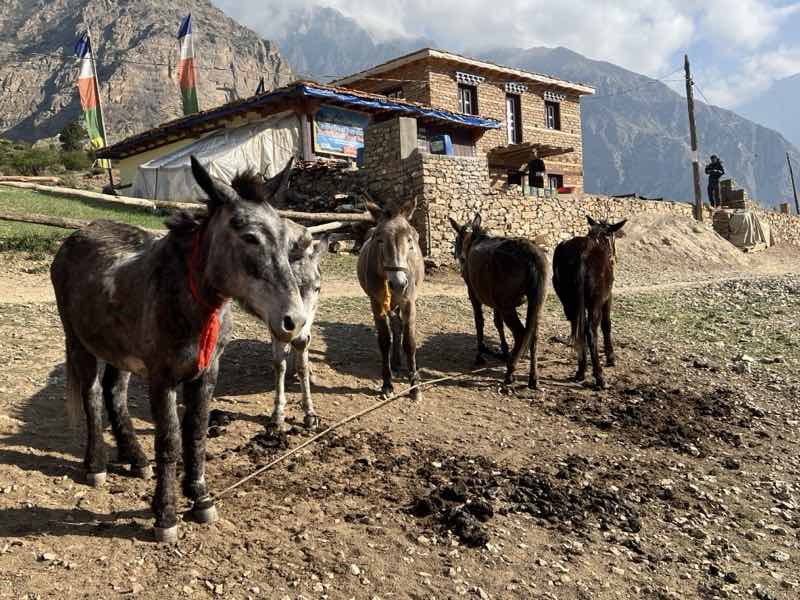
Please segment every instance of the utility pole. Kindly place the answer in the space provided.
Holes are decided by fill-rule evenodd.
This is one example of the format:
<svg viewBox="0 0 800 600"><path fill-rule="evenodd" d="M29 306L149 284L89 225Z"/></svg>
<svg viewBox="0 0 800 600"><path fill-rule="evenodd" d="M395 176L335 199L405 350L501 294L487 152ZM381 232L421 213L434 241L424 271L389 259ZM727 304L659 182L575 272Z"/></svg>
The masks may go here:
<svg viewBox="0 0 800 600"><path fill-rule="evenodd" d="M789 153L787 151L786 156L793 190L794 198L795 205L797 214L800 215L800 205L798 202L798 198L796 185L791 161Z"/></svg>
<svg viewBox="0 0 800 600"><path fill-rule="evenodd" d="M693 82L691 78L689 58L687 53L685 56L685 65L686 93L687 99L693 169L693 176L695 203L695 217L697 221L703 222L703 202L701 190L697 137L694 112L693 89Z"/></svg>

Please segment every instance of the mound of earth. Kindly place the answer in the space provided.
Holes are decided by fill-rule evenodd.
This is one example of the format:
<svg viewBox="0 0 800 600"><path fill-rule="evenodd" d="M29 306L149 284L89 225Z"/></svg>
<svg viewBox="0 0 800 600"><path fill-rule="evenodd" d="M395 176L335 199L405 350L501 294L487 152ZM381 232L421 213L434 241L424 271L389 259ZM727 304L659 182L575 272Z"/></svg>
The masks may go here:
<svg viewBox="0 0 800 600"><path fill-rule="evenodd" d="M710 226L697 223L690 217L678 215L656 215L638 214L631 217L617 238L617 277L622 285L632 285L676 281L712 273L741 271L749 266L750 258L712 230Z"/></svg>

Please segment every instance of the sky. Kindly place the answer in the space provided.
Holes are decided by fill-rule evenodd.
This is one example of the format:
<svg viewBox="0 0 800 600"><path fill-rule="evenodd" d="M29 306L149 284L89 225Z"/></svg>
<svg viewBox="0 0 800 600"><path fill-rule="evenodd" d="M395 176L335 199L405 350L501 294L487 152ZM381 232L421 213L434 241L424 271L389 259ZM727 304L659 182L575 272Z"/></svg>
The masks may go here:
<svg viewBox="0 0 800 600"><path fill-rule="evenodd" d="M775 80L800 73L800 1L762 0L506 0L212 0L231 16L269 38L280 39L287 11L316 4L330 6L355 19L378 40L400 37L423 37L435 40L440 48L457 51L502 47L564 46L591 58L605 60L651 77L660 78L682 67L684 52L689 53L696 82L702 92L712 104L734 109L766 91ZM671 81L676 90L682 90L679 82Z"/></svg>

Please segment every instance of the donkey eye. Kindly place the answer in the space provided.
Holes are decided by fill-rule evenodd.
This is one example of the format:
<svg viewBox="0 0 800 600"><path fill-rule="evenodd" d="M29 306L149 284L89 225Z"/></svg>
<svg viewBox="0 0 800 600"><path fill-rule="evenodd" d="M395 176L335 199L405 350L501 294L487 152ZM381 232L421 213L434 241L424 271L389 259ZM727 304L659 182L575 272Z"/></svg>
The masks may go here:
<svg viewBox="0 0 800 600"><path fill-rule="evenodd" d="M258 245L260 244L260 239L254 234L250 233L246 233L241 236L243 241L249 244Z"/></svg>

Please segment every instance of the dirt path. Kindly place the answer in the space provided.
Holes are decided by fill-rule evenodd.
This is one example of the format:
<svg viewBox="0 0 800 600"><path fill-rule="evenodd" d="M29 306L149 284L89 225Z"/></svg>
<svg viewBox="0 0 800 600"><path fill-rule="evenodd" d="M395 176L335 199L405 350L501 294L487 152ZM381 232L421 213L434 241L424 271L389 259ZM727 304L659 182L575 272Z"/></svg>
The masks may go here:
<svg viewBox="0 0 800 600"><path fill-rule="evenodd" d="M800 277L743 271L732 276L708 273L698 281L695 272L658 285L622 277L614 320L619 367L607 370L610 388L602 393L569 381L575 367L569 348L553 340L567 332L555 299L548 299L541 337L543 391L535 394L501 385L502 367L428 390L417 404L401 401L345 429L235 492L219 505L221 521L208 527L184 522L175 548L152 544L149 505L154 483L130 478L121 466L111 468L107 488L96 490L82 484L82 434L65 426L62 404L64 380L62 336L54 303L42 292L50 288L42 265L22 262L11 270L4 261L0 281L0 352L7 362L0 374L0 598L200 598L337 599L522 598L583 600L751 597L789 599L800 595L800 457L799 448L800 338L795 316L800 308ZM212 490L222 489L308 436L299 426L284 438L264 435L273 393L267 334L262 324L239 312L234 339L226 351L214 406L219 412L210 432L208 478ZM375 402L379 368L369 307L344 267L326 282L312 346L315 404L326 425ZM434 276L419 304L420 363L425 378L462 372L474 367L473 315L457 276ZM151 457L153 433L145 387L134 379L129 401L140 439ZM300 417L299 392L296 385L289 387L289 416Z"/></svg>

